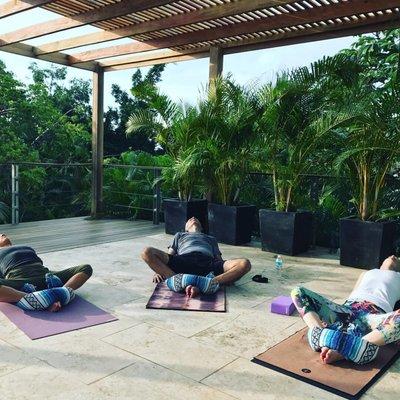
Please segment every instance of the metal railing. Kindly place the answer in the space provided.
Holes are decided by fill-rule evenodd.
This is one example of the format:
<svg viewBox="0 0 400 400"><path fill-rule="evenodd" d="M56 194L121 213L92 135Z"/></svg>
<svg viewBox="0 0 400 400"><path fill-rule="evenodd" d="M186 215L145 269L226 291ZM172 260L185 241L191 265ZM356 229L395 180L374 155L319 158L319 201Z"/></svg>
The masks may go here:
<svg viewBox="0 0 400 400"><path fill-rule="evenodd" d="M6 223L17 224L22 221L80 216L90 214L91 163L51 163L19 162L18 163L0 164L0 201L8 206L10 218ZM114 217L149 219L155 224L159 224L161 220L162 195L161 186L159 179L162 168L149 166L136 166L104 163L104 186L103 195L105 216ZM139 189L132 192L132 188Z"/></svg>

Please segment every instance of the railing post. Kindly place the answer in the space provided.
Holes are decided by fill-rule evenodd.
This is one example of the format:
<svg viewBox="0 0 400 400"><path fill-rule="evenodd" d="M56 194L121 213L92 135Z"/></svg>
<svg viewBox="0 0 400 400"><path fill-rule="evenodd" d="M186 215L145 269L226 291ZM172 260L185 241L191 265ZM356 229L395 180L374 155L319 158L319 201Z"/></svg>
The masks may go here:
<svg viewBox="0 0 400 400"><path fill-rule="evenodd" d="M14 225L19 223L19 166L16 164L12 164L11 167L11 184L12 188L11 195L12 193L11 210L11 223Z"/></svg>
<svg viewBox="0 0 400 400"><path fill-rule="evenodd" d="M154 179L156 183L155 184L153 190L153 224L157 225L160 223L161 201L161 184L159 180L160 176L160 169L156 167L154 169Z"/></svg>

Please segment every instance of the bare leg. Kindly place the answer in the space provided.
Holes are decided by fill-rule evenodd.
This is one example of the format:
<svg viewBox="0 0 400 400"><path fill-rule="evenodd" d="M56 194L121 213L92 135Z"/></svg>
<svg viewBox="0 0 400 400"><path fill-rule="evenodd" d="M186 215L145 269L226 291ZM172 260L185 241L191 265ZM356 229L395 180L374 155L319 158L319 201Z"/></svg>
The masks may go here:
<svg viewBox="0 0 400 400"><path fill-rule="evenodd" d="M235 282L251 270L251 262L247 259L234 259L226 261L223 266L224 272L216 277L215 276L215 280L220 284L227 284Z"/></svg>
<svg viewBox="0 0 400 400"><path fill-rule="evenodd" d="M20 299L26 295L26 293L17 290L10 287L4 286L0 286L0 302L6 302L11 303L18 302Z"/></svg>
<svg viewBox="0 0 400 400"><path fill-rule="evenodd" d="M26 294L25 292L22 292L7 286L0 286L0 302L15 303L16 303L22 299ZM50 306L48 310L52 312L56 312L57 311L61 308L61 305L58 301Z"/></svg>
<svg viewBox="0 0 400 400"><path fill-rule="evenodd" d="M167 266L168 260L169 260L169 256L167 253L152 247L146 247L141 254L142 258L156 274L160 275L162 278L164 280L176 274L175 272Z"/></svg>
<svg viewBox="0 0 400 400"><path fill-rule="evenodd" d="M79 272L71 277L64 285L65 286L75 290L81 287L90 277L91 276L89 276L83 272Z"/></svg>
<svg viewBox="0 0 400 400"><path fill-rule="evenodd" d="M315 327L319 327L322 328L326 326L326 324L322 321L317 313L313 311L311 311L309 312L303 316L303 319L307 326L311 329Z"/></svg>

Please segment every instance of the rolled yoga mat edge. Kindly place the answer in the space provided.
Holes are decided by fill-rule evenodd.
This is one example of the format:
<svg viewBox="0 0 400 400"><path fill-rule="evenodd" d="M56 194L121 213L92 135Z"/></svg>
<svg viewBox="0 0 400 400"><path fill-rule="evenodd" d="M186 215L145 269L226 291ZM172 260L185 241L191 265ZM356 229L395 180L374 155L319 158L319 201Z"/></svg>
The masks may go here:
<svg viewBox="0 0 400 400"><path fill-rule="evenodd" d="M328 373L334 368L340 368L337 372L345 368L346 372L350 368L354 371L370 370L374 368L378 371L370 377L363 385L359 385L359 389L352 392L342 390L338 388L317 380L308 378L305 374L312 371L308 368L299 368L297 372L284 368L278 356L277 361L273 363L260 359L272 350L276 352L283 343L288 341L291 343L299 337L303 337L307 329L304 329L295 333L252 359L251 361L257 364L312 385L347 399L353 400L357 400L389 369L400 356L400 348L393 345L388 345L381 348L377 359L370 364L362 366L356 365L348 361L341 361L336 364L327 365L320 363L319 366L329 368ZM306 357L314 363L319 360L319 353L314 352L306 346L309 344L303 339L304 350L300 354L296 350L296 359L301 360L301 354L307 354ZM308 365L301 365L304 367Z"/></svg>

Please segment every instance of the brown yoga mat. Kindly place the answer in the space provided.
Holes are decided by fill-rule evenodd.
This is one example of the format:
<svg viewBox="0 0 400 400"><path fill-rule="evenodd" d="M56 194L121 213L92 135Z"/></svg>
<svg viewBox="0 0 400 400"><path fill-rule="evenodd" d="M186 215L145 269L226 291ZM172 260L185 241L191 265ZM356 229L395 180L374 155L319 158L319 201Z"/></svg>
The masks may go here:
<svg viewBox="0 0 400 400"><path fill-rule="evenodd" d="M210 295L202 295L192 299L187 297L185 293L177 293L170 290L165 283L159 283L156 287L151 297L146 306L149 309L167 309L172 310L195 311L220 312L226 312L226 303L225 288L222 288L214 294Z"/></svg>
<svg viewBox="0 0 400 400"><path fill-rule="evenodd" d="M309 346L306 338L307 328L298 332L269 349L265 352L258 355L252 361L259 364L318 387L336 394L348 399L358 399L396 360L400 354L398 345L388 345L383 347L379 350L377 358L371 363L364 365L357 365L351 362L344 360L330 365L321 363L318 353L312 351Z"/></svg>

